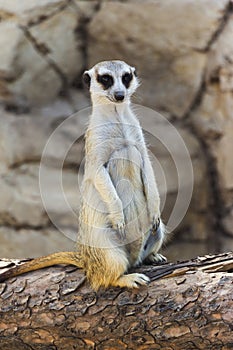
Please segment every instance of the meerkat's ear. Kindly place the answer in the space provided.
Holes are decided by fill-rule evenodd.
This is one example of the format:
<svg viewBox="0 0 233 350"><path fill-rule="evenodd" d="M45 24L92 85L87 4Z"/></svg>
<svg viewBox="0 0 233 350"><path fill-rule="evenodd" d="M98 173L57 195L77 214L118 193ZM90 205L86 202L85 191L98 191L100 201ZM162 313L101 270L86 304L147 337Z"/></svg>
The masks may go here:
<svg viewBox="0 0 233 350"><path fill-rule="evenodd" d="M82 78L84 85L88 87L88 89L90 89L91 77L88 71L85 71L83 74Z"/></svg>
<svg viewBox="0 0 233 350"><path fill-rule="evenodd" d="M135 67L132 67L133 74L134 74L136 78L137 76L137 72Z"/></svg>

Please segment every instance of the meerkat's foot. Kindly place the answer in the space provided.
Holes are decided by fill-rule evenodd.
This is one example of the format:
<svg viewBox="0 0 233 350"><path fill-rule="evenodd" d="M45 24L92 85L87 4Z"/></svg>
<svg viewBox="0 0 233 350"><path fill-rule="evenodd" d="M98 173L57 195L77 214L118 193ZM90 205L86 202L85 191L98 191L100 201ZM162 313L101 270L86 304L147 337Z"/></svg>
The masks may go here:
<svg viewBox="0 0 233 350"><path fill-rule="evenodd" d="M115 286L133 288L138 288L141 286L149 284L150 280L146 275L138 273L134 273L130 274L127 274L120 277L114 284Z"/></svg>
<svg viewBox="0 0 233 350"><path fill-rule="evenodd" d="M152 263L163 263L167 262L167 258L161 254L159 253L152 253L145 259L145 263L149 264Z"/></svg>

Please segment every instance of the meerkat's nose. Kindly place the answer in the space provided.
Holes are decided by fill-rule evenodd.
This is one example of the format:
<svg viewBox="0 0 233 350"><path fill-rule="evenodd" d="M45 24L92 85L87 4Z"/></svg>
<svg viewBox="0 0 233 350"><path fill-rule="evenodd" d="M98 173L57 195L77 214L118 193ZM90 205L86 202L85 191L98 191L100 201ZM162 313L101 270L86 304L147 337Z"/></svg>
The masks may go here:
<svg viewBox="0 0 233 350"><path fill-rule="evenodd" d="M114 96L117 102L118 101L123 101L124 99L124 92L122 91L116 91L114 94Z"/></svg>

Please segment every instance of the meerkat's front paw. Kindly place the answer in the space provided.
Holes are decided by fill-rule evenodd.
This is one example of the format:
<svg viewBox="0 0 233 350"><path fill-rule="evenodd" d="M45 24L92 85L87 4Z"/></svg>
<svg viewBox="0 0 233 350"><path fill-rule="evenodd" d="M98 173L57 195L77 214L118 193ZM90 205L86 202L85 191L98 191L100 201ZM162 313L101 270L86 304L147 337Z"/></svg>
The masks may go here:
<svg viewBox="0 0 233 350"><path fill-rule="evenodd" d="M163 263L167 262L167 258L161 254L159 253L152 253L146 258L145 263L149 264L152 263Z"/></svg>
<svg viewBox="0 0 233 350"><path fill-rule="evenodd" d="M155 231L157 231L160 225L160 217L153 216L152 223L152 229Z"/></svg>
<svg viewBox="0 0 233 350"><path fill-rule="evenodd" d="M117 224L117 230L121 239L125 239L126 235L125 228L125 222L121 222Z"/></svg>
<svg viewBox="0 0 233 350"><path fill-rule="evenodd" d="M115 214L110 216L110 220L112 224L113 229L117 231L121 239L124 239L125 237L125 222L123 212L122 215Z"/></svg>

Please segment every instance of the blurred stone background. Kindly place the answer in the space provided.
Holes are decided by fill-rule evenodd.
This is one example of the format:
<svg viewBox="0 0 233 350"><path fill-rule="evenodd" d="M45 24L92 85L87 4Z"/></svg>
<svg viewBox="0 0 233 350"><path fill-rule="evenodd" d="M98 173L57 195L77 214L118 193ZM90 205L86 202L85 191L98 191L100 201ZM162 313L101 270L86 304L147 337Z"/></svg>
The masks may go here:
<svg viewBox="0 0 233 350"><path fill-rule="evenodd" d="M142 81L134 102L157 110L173 124L183 138L191 156L194 170L194 189L191 204L185 217L173 233L163 252L173 260L188 258L203 254L232 250L233 246L233 30L233 3L229 0L159 0L129 1L23 0L0 0L0 187L0 257L32 257L60 250L74 249L74 241L58 231L57 226L67 229L71 238L75 238L78 225L77 219L63 203L63 194L58 192L56 183L60 169L59 164L64 161L62 169L63 191L73 210L77 214L80 197L77 178L81 171L81 162L83 158L83 138L74 143L65 157L66 151L75 135L81 133L87 121L87 115L80 115L56 135L50 148L50 159L45 166L46 195L49 200L49 217L43 205L39 184L39 169L42 152L51 133L70 115L90 105L87 92L82 88L81 77L84 70L101 60L112 59L122 59L135 66ZM177 175L168 153L160 147L151 147L153 152L159 160L167 180L167 195L163 216L166 221L177 197ZM149 129L156 126L148 124Z"/></svg>

